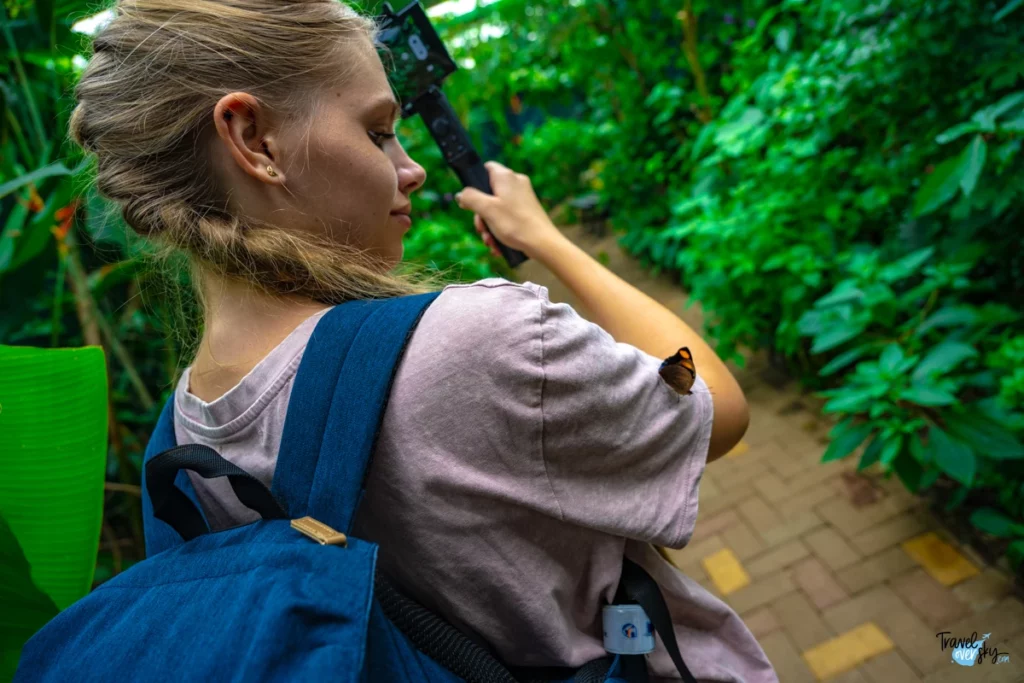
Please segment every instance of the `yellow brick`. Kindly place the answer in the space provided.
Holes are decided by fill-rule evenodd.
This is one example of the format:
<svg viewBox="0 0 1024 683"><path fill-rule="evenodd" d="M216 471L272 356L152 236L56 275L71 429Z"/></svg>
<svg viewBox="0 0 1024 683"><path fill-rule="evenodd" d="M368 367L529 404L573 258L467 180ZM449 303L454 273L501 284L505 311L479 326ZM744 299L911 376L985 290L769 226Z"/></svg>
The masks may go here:
<svg viewBox="0 0 1024 683"><path fill-rule="evenodd" d="M803 653L803 658L820 682L852 669L868 659L893 649L893 642L874 623L868 622L849 631L831 640L825 642Z"/></svg>
<svg viewBox="0 0 1024 683"><path fill-rule="evenodd" d="M733 552L727 547L715 553L702 558L701 562L710 578L722 595L728 595L750 584L750 578Z"/></svg>
<svg viewBox="0 0 1024 683"><path fill-rule="evenodd" d="M966 579L979 574L979 570L953 547L942 540L932 531L902 543L903 550L924 568L926 572L942 584L946 586L952 586Z"/></svg>
<svg viewBox="0 0 1024 683"><path fill-rule="evenodd" d="M735 447L726 454L726 457L733 458L741 455L745 453L749 450L749 446L745 441L740 441Z"/></svg>

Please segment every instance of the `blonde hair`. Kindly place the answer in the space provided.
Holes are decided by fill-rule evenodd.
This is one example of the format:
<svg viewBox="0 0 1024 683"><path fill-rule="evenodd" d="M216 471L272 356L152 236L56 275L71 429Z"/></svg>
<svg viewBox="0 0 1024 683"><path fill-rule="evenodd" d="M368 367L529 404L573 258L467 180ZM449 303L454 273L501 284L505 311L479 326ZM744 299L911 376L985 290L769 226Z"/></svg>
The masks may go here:
<svg viewBox="0 0 1024 683"><path fill-rule="evenodd" d="M227 212L225 192L217 186L200 143L213 128L213 106L229 91L246 91L294 125L312 125L324 89L345 85L345 51L358 41L377 41L376 23L337 0L121 0L114 6L114 18L93 40L94 52L75 89L76 105L68 124L71 139L97 159L96 189L119 206L126 223L158 248L150 254L160 266L179 261L184 253L200 312L205 308L200 275L204 270L242 280L265 292L305 296L328 305L362 298L383 298L434 291L444 285L443 275L405 263L389 273L382 260L352 246L301 230L288 230Z"/></svg>

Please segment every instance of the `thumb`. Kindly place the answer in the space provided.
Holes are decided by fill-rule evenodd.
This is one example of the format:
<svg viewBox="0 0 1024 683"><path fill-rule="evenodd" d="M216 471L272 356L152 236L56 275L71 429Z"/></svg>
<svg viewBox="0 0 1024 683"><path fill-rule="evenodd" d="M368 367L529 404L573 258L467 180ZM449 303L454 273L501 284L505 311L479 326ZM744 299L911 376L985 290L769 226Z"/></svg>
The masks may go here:
<svg viewBox="0 0 1024 683"><path fill-rule="evenodd" d="M465 209L478 213L483 214L498 201L494 196L485 193L475 188L468 187L456 194L455 198L459 207Z"/></svg>

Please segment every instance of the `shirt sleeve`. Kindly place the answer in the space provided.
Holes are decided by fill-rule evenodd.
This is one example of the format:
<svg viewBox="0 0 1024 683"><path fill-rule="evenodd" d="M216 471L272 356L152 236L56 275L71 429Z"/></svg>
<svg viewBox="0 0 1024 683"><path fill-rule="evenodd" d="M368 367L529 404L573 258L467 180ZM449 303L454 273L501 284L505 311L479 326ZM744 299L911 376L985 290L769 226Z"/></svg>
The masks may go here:
<svg viewBox="0 0 1024 683"><path fill-rule="evenodd" d="M708 387L698 373L691 395L678 395L657 373L662 360L631 345L617 342L603 328L580 317L570 305L550 302L546 288L534 285L540 314L542 389L541 393L542 451L547 475L563 520L628 538L674 548L682 547L689 541L696 520L698 490L708 454L714 407Z"/></svg>

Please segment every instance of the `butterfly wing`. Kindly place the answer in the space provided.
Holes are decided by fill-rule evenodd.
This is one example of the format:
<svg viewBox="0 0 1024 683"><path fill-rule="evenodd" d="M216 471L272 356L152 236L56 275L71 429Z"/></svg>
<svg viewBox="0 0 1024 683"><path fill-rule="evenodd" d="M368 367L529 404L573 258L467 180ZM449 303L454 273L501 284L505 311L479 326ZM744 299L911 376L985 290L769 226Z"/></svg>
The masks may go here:
<svg viewBox="0 0 1024 683"><path fill-rule="evenodd" d="M695 365L693 361L692 355L687 347L682 347L675 354L664 360L659 369L660 376L679 394L688 395L692 393L691 389L695 381L696 375Z"/></svg>

